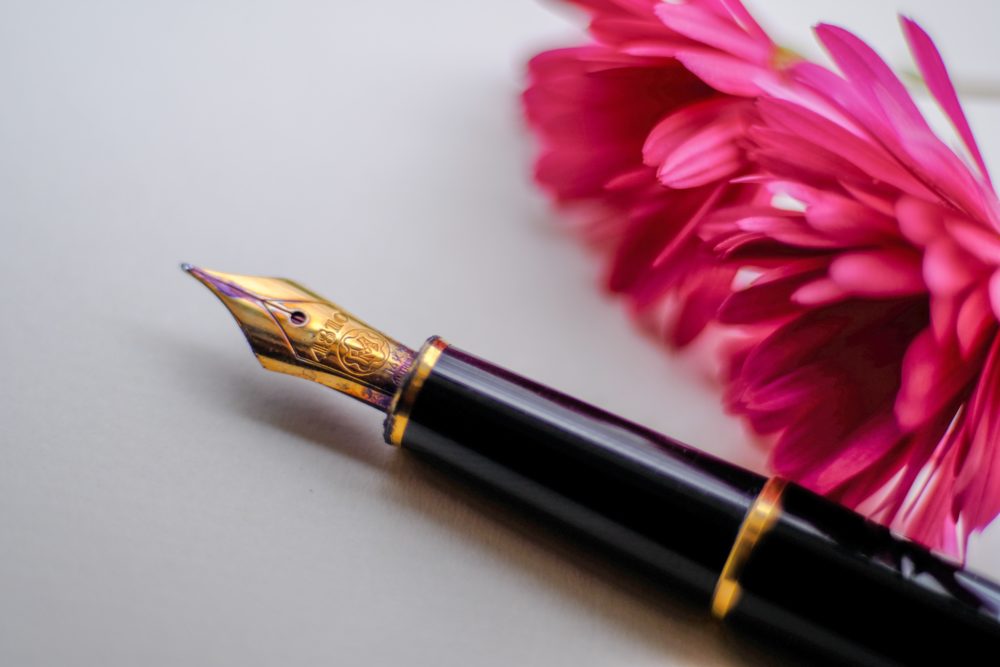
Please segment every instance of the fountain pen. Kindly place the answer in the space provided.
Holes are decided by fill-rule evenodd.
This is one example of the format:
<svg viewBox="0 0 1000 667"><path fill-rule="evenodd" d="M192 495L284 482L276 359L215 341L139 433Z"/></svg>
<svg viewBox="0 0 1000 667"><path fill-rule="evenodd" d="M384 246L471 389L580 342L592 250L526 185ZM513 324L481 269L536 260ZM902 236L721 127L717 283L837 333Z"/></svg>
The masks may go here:
<svg viewBox="0 0 1000 667"><path fill-rule="evenodd" d="M655 582L701 601L714 618L742 625L828 659L866 665L990 664L1000 660L1000 586L795 483L745 470L510 372L433 337L414 352L328 300L289 280L231 274L181 265L220 299L237 321L258 360L267 369L319 382L385 412L384 440L488 489Z"/></svg>

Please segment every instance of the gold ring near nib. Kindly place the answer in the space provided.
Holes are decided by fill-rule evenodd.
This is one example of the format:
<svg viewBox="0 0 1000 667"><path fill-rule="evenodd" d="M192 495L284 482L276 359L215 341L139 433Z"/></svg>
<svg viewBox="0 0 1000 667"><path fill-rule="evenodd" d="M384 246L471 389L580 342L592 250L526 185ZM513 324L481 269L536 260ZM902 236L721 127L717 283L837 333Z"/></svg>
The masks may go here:
<svg viewBox="0 0 1000 667"><path fill-rule="evenodd" d="M344 309L290 280L223 273L183 264L182 268L202 283L218 297L237 320L252 350L264 368L318 382L386 411L415 357L413 351L376 330Z"/></svg>

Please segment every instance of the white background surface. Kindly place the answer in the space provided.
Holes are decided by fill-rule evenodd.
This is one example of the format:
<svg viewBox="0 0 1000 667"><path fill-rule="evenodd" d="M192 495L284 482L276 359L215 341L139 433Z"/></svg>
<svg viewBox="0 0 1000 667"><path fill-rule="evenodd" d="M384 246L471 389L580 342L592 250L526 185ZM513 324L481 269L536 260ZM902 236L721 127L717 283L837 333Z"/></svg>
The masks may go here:
<svg viewBox="0 0 1000 667"><path fill-rule="evenodd" d="M226 311L176 266L182 259L220 270L293 276L414 346L431 334L745 465L758 466L761 457L690 362L669 358L631 327L619 306L598 293L596 264L564 234L528 180L529 151L516 106L524 60L537 49L581 40L564 14L533 2L404 1L360 2L61 2L0 0L0 277L4 318L0 325L0 665L769 665L766 653L727 639L699 612L675 605L380 443L380 415L316 385L260 371ZM899 6L926 22L964 86L1000 88L998 14L992 2L759 1L754 7L784 43L805 50L808 25L824 17L854 27L896 62L908 62L892 15ZM984 150L1000 168L1000 102L980 97L967 101ZM1000 530L993 530L971 547L974 568L1000 578Z"/></svg>

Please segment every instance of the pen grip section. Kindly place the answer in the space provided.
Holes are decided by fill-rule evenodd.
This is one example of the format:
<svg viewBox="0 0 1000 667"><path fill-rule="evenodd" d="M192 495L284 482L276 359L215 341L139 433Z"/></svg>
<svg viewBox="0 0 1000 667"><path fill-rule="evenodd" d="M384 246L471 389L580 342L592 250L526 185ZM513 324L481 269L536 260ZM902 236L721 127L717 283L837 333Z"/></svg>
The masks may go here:
<svg viewBox="0 0 1000 667"><path fill-rule="evenodd" d="M450 469L491 488L606 551L610 551L657 578L708 601L748 508L766 479L689 448L666 437L502 369L466 353L432 340L433 365L424 363L418 388L399 409L407 411L402 421L390 413L386 436L436 464Z"/></svg>

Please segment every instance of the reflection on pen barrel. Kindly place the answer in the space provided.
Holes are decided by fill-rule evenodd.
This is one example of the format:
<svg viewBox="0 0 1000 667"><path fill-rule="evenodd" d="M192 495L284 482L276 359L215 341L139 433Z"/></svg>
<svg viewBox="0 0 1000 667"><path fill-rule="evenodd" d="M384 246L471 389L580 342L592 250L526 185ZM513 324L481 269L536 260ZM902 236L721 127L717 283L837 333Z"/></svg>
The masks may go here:
<svg viewBox="0 0 1000 667"><path fill-rule="evenodd" d="M385 420L387 440L487 486L591 544L622 559L668 587L683 589L709 605L718 618L771 631L786 641L858 664L970 664L1000 649L1000 587L941 558L857 514L796 485L766 478L693 450L666 437L537 384L431 338L418 355Z"/></svg>

